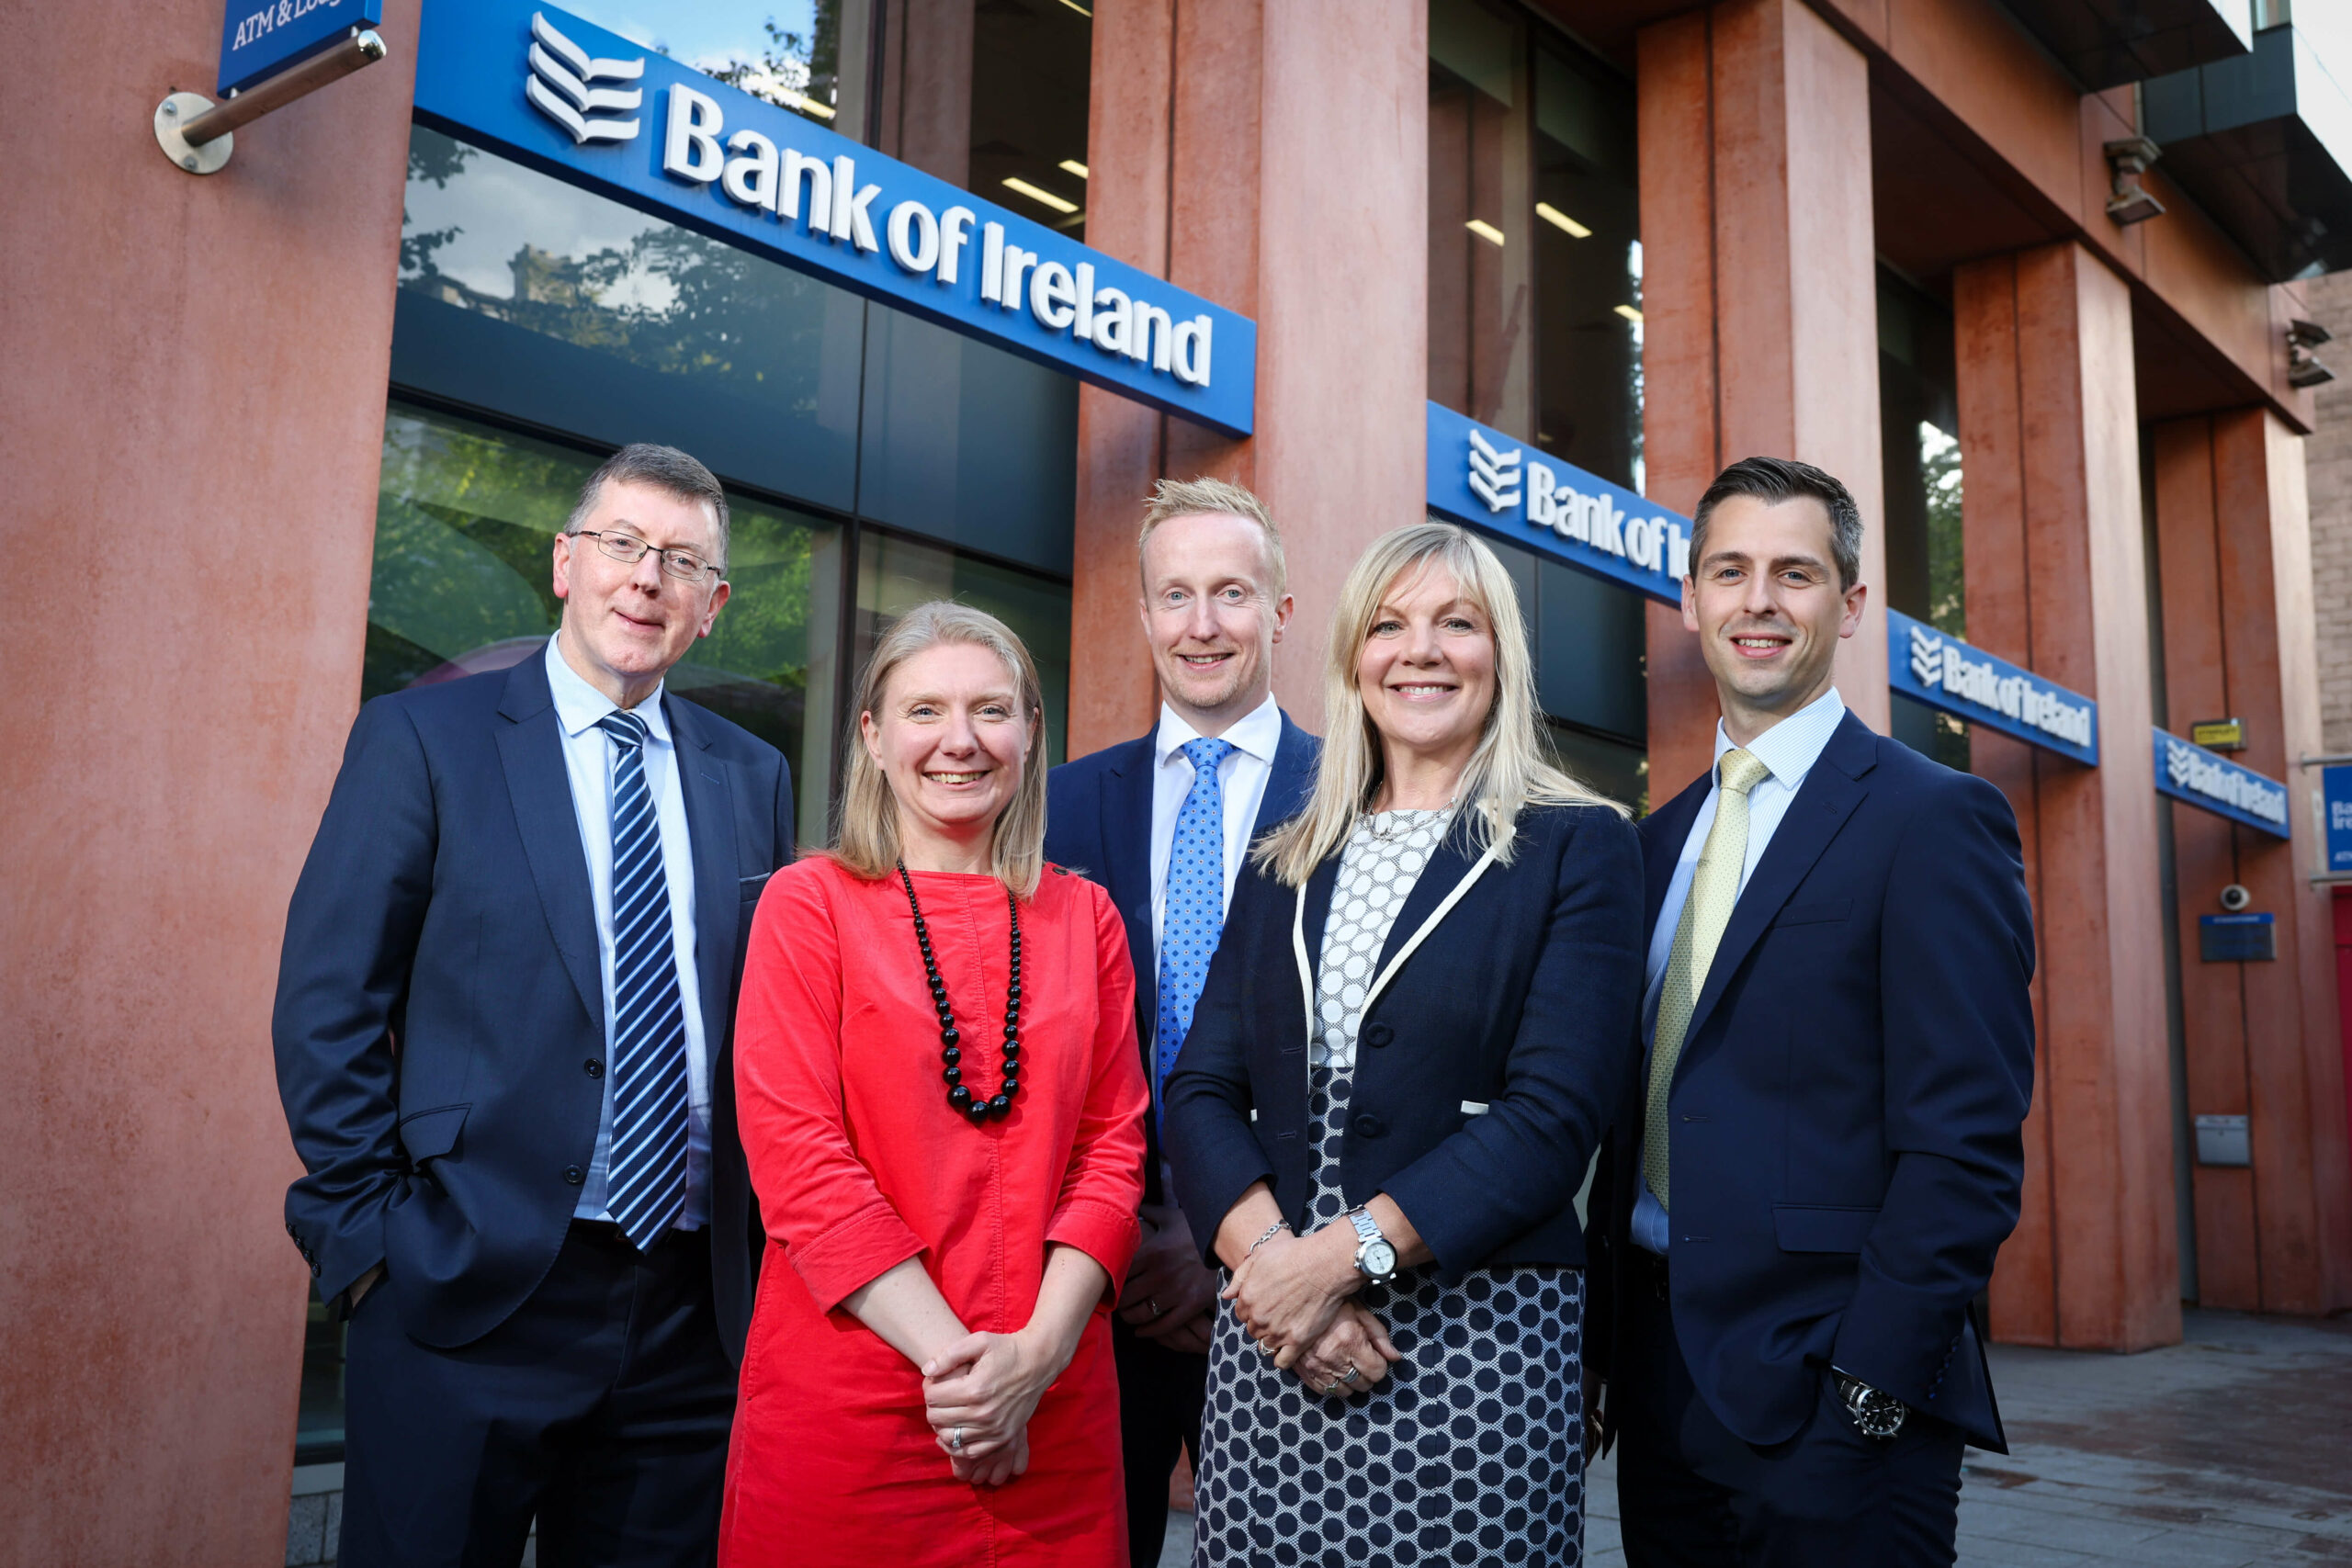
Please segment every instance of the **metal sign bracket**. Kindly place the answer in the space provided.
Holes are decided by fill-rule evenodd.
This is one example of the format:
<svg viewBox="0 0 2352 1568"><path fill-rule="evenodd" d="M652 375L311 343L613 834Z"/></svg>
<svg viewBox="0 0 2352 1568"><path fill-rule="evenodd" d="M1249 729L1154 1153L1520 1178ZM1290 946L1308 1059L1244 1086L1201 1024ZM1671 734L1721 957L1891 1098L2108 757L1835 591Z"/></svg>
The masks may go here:
<svg viewBox="0 0 2352 1568"><path fill-rule="evenodd" d="M211 175L227 166L233 151L233 132L242 126L385 57L389 50L380 35L371 28L354 28L345 41L296 67L217 104L199 94L175 91L165 97L154 111L153 127L158 146L174 164L190 174Z"/></svg>

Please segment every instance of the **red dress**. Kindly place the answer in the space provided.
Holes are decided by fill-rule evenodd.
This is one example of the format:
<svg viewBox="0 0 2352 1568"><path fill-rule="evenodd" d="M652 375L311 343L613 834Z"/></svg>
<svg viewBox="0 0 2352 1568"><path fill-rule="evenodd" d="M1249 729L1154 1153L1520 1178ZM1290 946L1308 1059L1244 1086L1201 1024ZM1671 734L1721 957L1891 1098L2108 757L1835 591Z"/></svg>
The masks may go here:
<svg viewBox="0 0 2352 1568"><path fill-rule="evenodd" d="M752 927L734 1040L739 1125L769 1240L745 1356L729 1463L718 1559L729 1568L894 1568L979 1563L1116 1568L1125 1557L1120 1427L1106 1297L1084 1330L1075 1357L1031 1417L1029 1472L995 1491L956 1481L926 1420L919 1370L839 1303L890 1267L917 1256L956 1314L972 1331L1019 1330L1035 1306L1049 1242L1079 1247L1121 1281L1137 1242L1147 1097L1136 1041L1132 970L1122 924L1104 889L1050 867L1023 910L1022 1088L1008 1119L975 1128L945 1102L937 1025L904 891L897 878L865 882L828 860L809 859L774 874ZM1009 976L1008 909L1001 884L986 875L915 872L913 881L966 1049L967 1082L994 1093Z"/></svg>

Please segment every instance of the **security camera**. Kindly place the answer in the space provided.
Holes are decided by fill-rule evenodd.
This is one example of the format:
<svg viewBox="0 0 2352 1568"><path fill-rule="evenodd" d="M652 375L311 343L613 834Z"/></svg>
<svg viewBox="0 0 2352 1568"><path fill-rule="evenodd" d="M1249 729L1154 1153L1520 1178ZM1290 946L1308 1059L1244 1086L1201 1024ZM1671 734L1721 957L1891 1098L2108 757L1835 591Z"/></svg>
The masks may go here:
<svg viewBox="0 0 2352 1568"><path fill-rule="evenodd" d="M2244 885L2230 884L2220 892L2219 900L2224 910L2233 913L2245 910L2252 903L2252 894Z"/></svg>

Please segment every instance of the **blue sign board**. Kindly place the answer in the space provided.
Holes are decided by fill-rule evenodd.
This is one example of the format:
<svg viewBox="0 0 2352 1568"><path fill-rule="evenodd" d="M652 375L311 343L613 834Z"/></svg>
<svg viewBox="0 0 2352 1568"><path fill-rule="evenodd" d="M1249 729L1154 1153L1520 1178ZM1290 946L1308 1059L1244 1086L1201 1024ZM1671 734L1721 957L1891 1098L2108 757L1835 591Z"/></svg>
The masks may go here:
<svg viewBox="0 0 2352 1568"><path fill-rule="evenodd" d="M2324 853L2324 875L2352 877L2352 765L2338 764L2322 769L2322 805Z"/></svg>
<svg viewBox="0 0 2352 1568"><path fill-rule="evenodd" d="M2199 959L2203 962L2257 962L2277 960L2275 914L2268 912L2244 912L2232 914L2207 914L2199 916Z"/></svg>
<svg viewBox="0 0 2352 1568"><path fill-rule="evenodd" d="M1667 604L1679 605L1691 532L1690 519L1431 401L1427 419L1427 509L1435 515L1486 531Z"/></svg>
<svg viewBox="0 0 2352 1568"><path fill-rule="evenodd" d="M1890 609L1887 614L1891 692L2095 767L2099 761L2096 701L2060 686L1911 616Z"/></svg>
<svg viewBox="0 0 2352 1568"><path fill-rule="evenodd" d="M1252 321L998 206L560 10L526 0L429 0L422 23L415 94L416 119L572 184L1229 435L1253 431L1256 332Z"/></svg>
<svg viewBox="0 0 2352 1568"><path fill-rule="evenodd" d="M381 21L382 0L228 0L224 17L218 91L222 96L241 91L331 47L356 28L372 28Z"/></svg>
<svg viewBox="0 0 2352 1568"><path fill-rule="evenodd" d="M2160 792L2245 826L2283 839L2290 837L2289 793L2285 785L2158 728L2153 735L2155 785Z"/></svg>

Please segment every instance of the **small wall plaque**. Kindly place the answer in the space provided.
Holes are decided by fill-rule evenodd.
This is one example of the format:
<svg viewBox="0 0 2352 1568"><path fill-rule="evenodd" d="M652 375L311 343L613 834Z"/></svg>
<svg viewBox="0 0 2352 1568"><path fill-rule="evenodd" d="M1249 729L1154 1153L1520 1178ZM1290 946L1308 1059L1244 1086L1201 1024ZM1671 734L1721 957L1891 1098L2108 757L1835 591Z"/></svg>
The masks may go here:
<svg viewBox="0 0 2352 1568"><path fill-rule="evenodd" d="M2194 1118L2197 1158L2199 1164L2211 1167L2248 1167L2250 1163L2249 1117L2243 1114L2199 1115Z"/></svg>
<svg viewBox="0 0 2352 1568"><path fill-rule="evenodd" d="M2270 911L2199 915L2199 957L2204 963L2272 961L2277 958L2275 917Z"/></svg>
<svg viewBox="0 0 2352 1568"><path fill-rule="evenodd" d="M2194 722L2191 726L2190 739L2196 744L2214 751L2236 751L2245 750L2245 727L2241 718L2231 717Z"/></svg>

